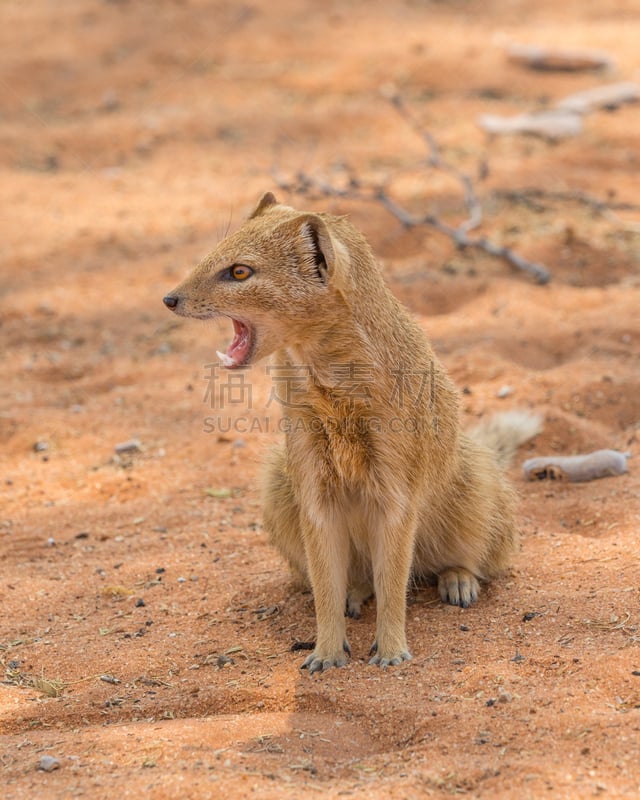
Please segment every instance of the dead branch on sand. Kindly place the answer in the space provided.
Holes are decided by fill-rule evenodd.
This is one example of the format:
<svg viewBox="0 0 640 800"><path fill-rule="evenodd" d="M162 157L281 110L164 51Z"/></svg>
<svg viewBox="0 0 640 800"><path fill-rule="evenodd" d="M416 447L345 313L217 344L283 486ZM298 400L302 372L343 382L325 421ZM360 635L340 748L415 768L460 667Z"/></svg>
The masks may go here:
<svg viewBox="0 0 640 800"><path fill-rule="evenodd" d="M317 194L321 196L378 203L397 219L407 229L424 225L433 228L451 239L459 250L474 248L482 251L493 257L502 259L516 269L528 274L539 284L547 284L551 278L551 273L544 265L531 261L508 247L500 245L482 236L471 236L470 232L482 223L482 208L470 176L445 160L434 137L422 128L408 110L401 97L396 92L391 92L386 96L392 106L411 127L420 135L428 150L429 156L426 164L432 168L447 173L460 184L467 213L466 219L456 226L448 224L434 214L413 215L393 198L388 189L389 181L369 184L364 183L347 169L347 184L339 186L300 170L291 179L284 176L277 168L273 168L273 176L279 187L294 194L305 195Z"/></svg>
<svg viewBox="0 0 640 800"><path fill-rule="evenodd" d="M536 188L526 188L518 190L500 190L495 192L494 196L509 202L522 204L534 212L544 212L557 203L567 203L582 206L591 210L596 217L602 217L620 229L636 233L640 230L640 223L632 220L624 220L616 211L640 211L640 205L627 202L617 201L613 199L605 200L580 191L552 191Z"/></svg>

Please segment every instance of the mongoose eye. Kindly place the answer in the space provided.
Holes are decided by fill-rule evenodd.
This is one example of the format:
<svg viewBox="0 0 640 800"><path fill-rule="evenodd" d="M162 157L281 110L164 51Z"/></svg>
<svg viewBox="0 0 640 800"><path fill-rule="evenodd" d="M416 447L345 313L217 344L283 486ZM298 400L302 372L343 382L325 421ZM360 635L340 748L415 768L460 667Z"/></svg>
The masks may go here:
<svg viewBox="0 0 640 800"><path fill-rule="evenodd" d="M251 277L254 273L253 269L247 266L243 265L235 265L230 268L230 274L233 280L238 281L243 281Z"/></svg>

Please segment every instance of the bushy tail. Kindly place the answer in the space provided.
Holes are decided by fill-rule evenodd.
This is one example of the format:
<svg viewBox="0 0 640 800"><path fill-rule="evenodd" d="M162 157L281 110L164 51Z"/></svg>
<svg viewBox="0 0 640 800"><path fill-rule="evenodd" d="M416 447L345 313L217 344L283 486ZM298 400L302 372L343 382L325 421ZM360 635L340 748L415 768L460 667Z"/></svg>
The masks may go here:
<svg viewBox="0 0 640 800"><path fill-rule="evenodd" d="M468 436L476 442L485 446L494 452L500 465L506 467L511 461L518 447L542 431L542 416L526 411L514 411L500 412L480 422L467 432Z"/></svg>

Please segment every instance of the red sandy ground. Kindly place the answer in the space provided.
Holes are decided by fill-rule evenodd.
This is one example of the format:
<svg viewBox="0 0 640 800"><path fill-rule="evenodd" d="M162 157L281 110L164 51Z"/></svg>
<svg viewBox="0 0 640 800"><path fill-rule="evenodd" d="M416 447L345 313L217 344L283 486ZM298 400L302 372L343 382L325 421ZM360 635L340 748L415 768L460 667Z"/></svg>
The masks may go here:
<svg viewBox="0 0 640 800"><path fill-rule="evenodd" d="M628 475L581 485L525 484L519 465L529 454L576 453L607 446L637 453L640 410L640 265L637 209L604 216L583 202L548 198L533 206L504 197L530 188L638 203L640 107L590 115L580 137L557 143L519 137L488 140L475 125L478 114L529 111L601 82L638 79L639 5L632 0L554 2L292 2L42 0L39 4L5 0L0 7L1 390L0 641L0 763L6 800L39 797L445 797L455 794L494 798L637 797L640 792L639 469L632 458ZM354 656L346 668L310 678L290 645L314 638L313 600L295 591L260 527L259 463L275 434L243 431L248 408L233 404L234 431L207 433L206 366L229 341L231 328L175 319L160 299L270 187L272 166L340 180L344 163L370 180L394 176L393 193L410 209L436 212L453 224L465 218L460 188L453 178L425 167L425 146L379 91L394 85L450 162L473 175L486 212L481 232L548 266L554 278L545 288L478 251L457 252L448 239L426 227L408 231L375 204L279 194L296 205L351 215L379 253L391 287L419 318L464 394L464 423L501 408L530 407L545 415L545 431L521 452L511 472L521 494L522 548L511 571L468 610L442 606L430 588L412 592L407 623L413 661L385 672L366 666L376 604L348 626ZM605 49L617 59L614 73L606 76L531 72L504 59L507 41ZM252 373L252 418L275 417L263 365ZM115 457L116 443L139 438L142 451ZM59 758L59 770L37 771L42 754Z"/></svg>

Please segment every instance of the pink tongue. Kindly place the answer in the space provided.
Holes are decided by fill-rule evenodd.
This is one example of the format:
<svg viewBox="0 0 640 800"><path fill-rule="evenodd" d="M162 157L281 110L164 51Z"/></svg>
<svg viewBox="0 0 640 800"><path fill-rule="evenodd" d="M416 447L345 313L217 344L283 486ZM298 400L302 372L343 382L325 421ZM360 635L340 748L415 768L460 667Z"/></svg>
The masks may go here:
<svg viewBox="0 0 640 800"><path fill-rule="evenodd" d="M227 356L233 359L236 364L242 364L247 357L251 342L248 328L240 322L232 319L235 336L226 353Z"/></svg>

